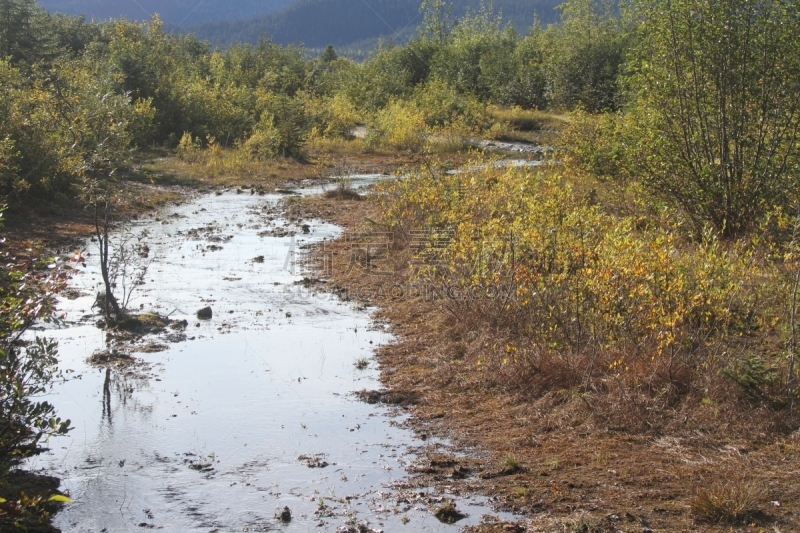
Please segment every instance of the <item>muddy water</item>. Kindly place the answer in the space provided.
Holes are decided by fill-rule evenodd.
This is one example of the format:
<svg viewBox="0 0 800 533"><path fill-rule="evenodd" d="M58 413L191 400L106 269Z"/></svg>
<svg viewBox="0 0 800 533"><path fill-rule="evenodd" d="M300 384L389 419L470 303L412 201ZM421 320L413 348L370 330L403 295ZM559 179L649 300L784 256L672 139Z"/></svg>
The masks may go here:
<svg viewBox="0 0 800 533"><path fill-rule="evenodd" d="M215 532L286 530L291 531L343 531L359 523L382 531L448 531L477 521L491 510L481 498L457 499L459 509L470 515L454 526L442 524L430 512L430 502L450 495L433 493L428 489L401 490L415 447L422 445L387 408L358 402L351 391L380 388L372 356L374 348L393 339L383 326L371 322L368 312L302 288L302 245L336 237L340 228L316 220L287 222L274 214L279 197L229 193L207 195L138 223L131 230L145 236L151 262L144 283L134 294L130 307L152 310L189 323L183 341L177 331L170 342L154 338L165 350L155 353L134 353L147 365L108 371L88 366L86 359L106 344L90 310L100 279L95 266L96 248L87 243L87 267L80 267L70 283L72 299L60 302L66 318L62 326L37 333L56 338L67 380L57 386L50 397L62 417L72 419L73 432L49 442L50 451L32 460L31 466L57 475L73 500L54 520L64 532L118 532L147 530ZM199 321L194 312L208 304L214 310L213 320ZM288 506L293 520L283 524L274 515ZM370 362L366 371L356 368L362 358Z"/></svg>

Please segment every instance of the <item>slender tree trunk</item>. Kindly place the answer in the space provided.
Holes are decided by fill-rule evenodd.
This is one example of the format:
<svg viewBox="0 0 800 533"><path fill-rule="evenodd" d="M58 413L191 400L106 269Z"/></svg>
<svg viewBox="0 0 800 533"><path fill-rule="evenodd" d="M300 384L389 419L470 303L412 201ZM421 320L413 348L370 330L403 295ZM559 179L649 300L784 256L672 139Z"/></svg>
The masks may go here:
<svg viewBox="0 0 800 533"><path fill-rule="evenodd" d="M99 210L99 206L95 205L95 221L96 233L98 240L100 252L100 262L101 272L105 288L104 311L107 319L118 317L121 313L120 307L112 291L111 282L109 275L109 239L108 232L110 224L110 207L106 201L103 211L102 227Z"/></svg>

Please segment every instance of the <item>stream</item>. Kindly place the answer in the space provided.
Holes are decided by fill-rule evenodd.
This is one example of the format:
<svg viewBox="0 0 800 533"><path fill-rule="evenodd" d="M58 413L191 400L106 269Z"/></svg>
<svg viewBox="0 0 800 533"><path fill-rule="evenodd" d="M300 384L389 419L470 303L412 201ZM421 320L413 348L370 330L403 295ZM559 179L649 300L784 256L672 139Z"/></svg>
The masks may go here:
<svg viewBox="0 0 800 533"><path fill-rule="evenodd" d="M66 436L50 439L45 453L28 461L28 468L59 477L72 502L55 515L54 524L65 532L93 533L156 530L187 532L296 531L454 531L494 513L484 497L444 494L408 483L416 448L424 446L449 447L447 442L419 439L403 424L406 414L357 400L353 391L381 389L373 350L394 340L386 325L372 322L369 311L303 287L302 246L337 237L342 229L319 220L287 221L276 208L281 196L231 192L209 193L134 222L128 231L146 243L149 264L143 284L134 290L129 308L153 311L189 325L154 338L143 353L132 353L142 364L108 370L91 366L86 359L106 348L106 333L95 325L99 317L91 308L100 285L96 243L85 243L85 266L77 267L59 307L66 317L59 326L40 326L34 334L57 339L64 378L47 398L75 428ZM452 499L467 517L452 525L442 523L431 513L436 502ZM214 318L199 321L196 310L210 305ZM319 186L297 189L298 194L319 194ZM375 178L361 176L356 186Z"/></svg>

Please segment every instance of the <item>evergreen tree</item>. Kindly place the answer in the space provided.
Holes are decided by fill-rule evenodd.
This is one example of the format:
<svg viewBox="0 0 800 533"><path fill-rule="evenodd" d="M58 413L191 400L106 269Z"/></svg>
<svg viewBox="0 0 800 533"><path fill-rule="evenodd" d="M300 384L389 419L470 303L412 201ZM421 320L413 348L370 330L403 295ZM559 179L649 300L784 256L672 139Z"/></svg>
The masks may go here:
<svg viewBox="0 0 800 533"><path fill-rule="evenodd" d="M337 55L332 45L328 44L324 52L321 57L322 62L326 63L330 63L336 60L338 56Z"/></svg>
<svg viewBox="0 0 800 533"><path fill-rule="evenodd" d="M21 63L31 63L45 54L47 46L45 40L47 32L43 28L47 15L34 0L0 0L0 57L9 58L16 64Z"/></svg>

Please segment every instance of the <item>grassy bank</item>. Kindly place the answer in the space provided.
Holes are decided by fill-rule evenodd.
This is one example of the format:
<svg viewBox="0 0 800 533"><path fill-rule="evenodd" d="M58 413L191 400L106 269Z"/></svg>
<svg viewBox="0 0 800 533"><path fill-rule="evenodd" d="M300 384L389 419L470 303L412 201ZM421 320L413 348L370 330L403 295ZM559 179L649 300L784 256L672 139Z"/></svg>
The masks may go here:
<svg viewBox="0 0 800 533"><path fill-rule="evenodd" d="M799 485L788 466L800 457L796 393L791 386L786 347L791 340L791 291L797 264L764 237L720 241L710 234L698 241L670 211L639 201L644 197L560 167L540 170L512 170L472 165L474 170L452 175L432 161L406 172L406 179L383 185L365 201L343 199L343 194L306 202L309 214L328 215L348 229L347 235L317 251L321 276L328 277L328 288L353 301L378 306L377 318L389 322L399 341L379 350L383 382L395 393L387 397L408 407L419 433L448 435L465 447L489 452L478 460L438 454L428 457L419 481L464 490L477 488L498 498L499 507L526 513L529 531L607 531L756 531L775 526L783 532L797 529Z"/></svg>

